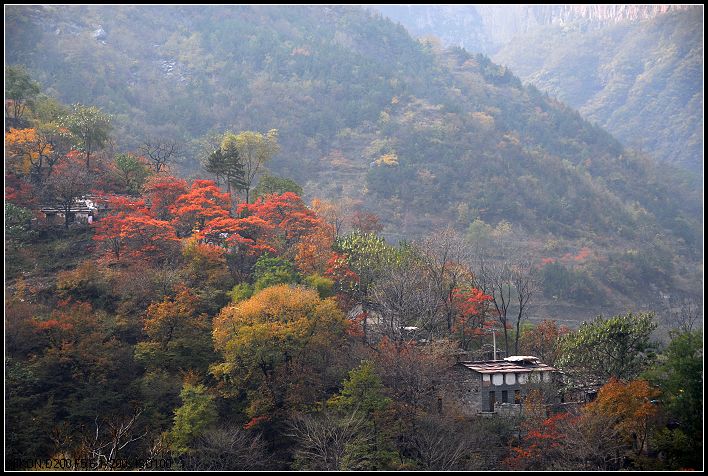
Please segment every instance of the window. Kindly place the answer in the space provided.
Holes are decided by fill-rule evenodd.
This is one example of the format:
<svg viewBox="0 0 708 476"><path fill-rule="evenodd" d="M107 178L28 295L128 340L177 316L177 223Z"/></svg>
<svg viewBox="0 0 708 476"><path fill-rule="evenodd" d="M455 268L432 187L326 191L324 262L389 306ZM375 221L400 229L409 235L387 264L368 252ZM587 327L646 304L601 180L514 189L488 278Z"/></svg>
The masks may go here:
<svg viewBox="0 0 708 476"><path fill-rule="evenodd" d="M507 390L503 390L502 393L502 403L508 403L508 392Z"/></svg>
<svg viewBox="0 0 708 476"><path fill-rule="evenodd" d="M514 395L514 403L516 404L520 404L521 402L521 391L519 390L515 390Z"/></svg>
<svg viewBox="0 0 708 476"><path fill-rule="evenodd" d="M495 391L490 391L489 394L489 410L490 412L494 412L494 408L496 401L495 395Z"/></svg>

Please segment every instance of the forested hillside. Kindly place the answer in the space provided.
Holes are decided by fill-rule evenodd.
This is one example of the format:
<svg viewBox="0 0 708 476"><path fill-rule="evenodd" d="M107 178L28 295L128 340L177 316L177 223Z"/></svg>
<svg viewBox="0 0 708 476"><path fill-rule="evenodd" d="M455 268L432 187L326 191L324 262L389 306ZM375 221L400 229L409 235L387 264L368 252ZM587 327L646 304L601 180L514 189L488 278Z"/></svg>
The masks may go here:
<svg viewBox="0 0 708 476"><path fill-rule="evenodd" d="M5 464L7 469L174 470L614 470L702 468L701 198L693 178L627 149L605 131L484 56L411 38L403 28L358 7L275 7L11 6L6 9L5 126Z"/></svg>
<svg viewBox="0 0 708 476"><path fill-rule="evenodd" d="M184 164L185 173L198 174L199 140L225 130L278 130L283 149L272 162L272 171L303 183L306 195L334 199L347 198L380 215L392 240L413 237L445 222L464 230L476 221L493 227L507 221L539 258L553 258L589 246L595 259L636 275L615 283L598 269L584 269L604 289L613 289L611 297L602 292L595 302L627 300L637 305L678 287L692 289L692 263L699 255L700 232L698 187L691 180L626 151L609 134L581 119L577 113L533 88L524 88L514 74L483 57L460 50L442 51L412 39L401 27L358 8L182 7L168 11L158 7L123 7L97 8L15 7L9 9L8 62L25 64L45 88L66 102L95 103L114 116L115 140L121 150L135 149L147 137L175 138L190 144Z"/></svg>

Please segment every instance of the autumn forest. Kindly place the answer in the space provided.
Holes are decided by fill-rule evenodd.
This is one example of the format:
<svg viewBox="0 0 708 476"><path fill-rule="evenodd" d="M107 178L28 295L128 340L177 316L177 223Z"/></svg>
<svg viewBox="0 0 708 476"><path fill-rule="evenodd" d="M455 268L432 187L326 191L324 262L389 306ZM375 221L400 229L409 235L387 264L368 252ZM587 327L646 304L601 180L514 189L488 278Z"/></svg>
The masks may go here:
<svg viewBox="0 0 708 476"><path fill-rule="evenodd" d="M632 147L470 46L447 46L435 37L413 38L404 26L364 7L14 6L5 7L5 468L12 470L654 470L703 469L702 158L685 148L676 164L666 160L669 142L656 147L660 154ZM665 23L660 28L681 28L681 11Z"/></svg>

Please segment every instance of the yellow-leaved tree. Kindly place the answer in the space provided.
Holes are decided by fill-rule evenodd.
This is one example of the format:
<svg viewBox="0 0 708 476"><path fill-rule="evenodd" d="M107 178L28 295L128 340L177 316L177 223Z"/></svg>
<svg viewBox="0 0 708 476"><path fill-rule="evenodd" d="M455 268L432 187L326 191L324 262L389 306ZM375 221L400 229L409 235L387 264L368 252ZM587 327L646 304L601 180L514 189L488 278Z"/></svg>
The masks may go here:
<svg viewBox="0 0 708 476"><path fill-rule="evenodd" d="M213 321L213 335L215 348L223 356L223 361L211 367L214 376L221 380L224 393L245 391L248 402L247 414L254 422L284 417L304 404L311 404L321 399L325 388L341 380L341 375L333 375L334 362L345 344L346 318L332 299L321 299L315 290L285 285L278 285L264 289L249 299L225 308Z"/></svg>
<svg viewBox="0 0 708 476"><path fill-rule="evenodd" d="M5 140L7 163L8 171L25 175L29 175L33 167L37 168L41 168L43 160L50 156L52 152L51 146L46 138L37 132L36 128L16 129L12 128L5 134Z"/></svg>

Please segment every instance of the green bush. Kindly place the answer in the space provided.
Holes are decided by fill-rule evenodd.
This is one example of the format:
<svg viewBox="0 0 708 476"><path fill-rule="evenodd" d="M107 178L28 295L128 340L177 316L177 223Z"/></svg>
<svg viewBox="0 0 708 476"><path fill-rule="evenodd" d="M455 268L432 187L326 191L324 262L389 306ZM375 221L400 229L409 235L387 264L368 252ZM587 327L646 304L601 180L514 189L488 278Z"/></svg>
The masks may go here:
<svg viewBox="0 0 708 476"><path fill-rule="evenodd" d="M278 284L296 284L300 282L300 276L291 262L283 258L274 257L267 254L260 257L256 263L254 269L254 279L255 277L254 291L259 291Z"/></svg>
<svg viewBox="0 0 708 476"><path fill-rule="evenodd" d="M254 291L253 286L247 283L241 283L234 286L230 293L232 303L237 303L249 299L253 295Z"/></svg>
<svg viewBox="0 0 708 476"><path fill-rule="evenodd" d="M324 299L335 295L333 288L335 282L330 279L317 274L305 277L304 282L310 287L316 289L321 299Z"/></svg>

